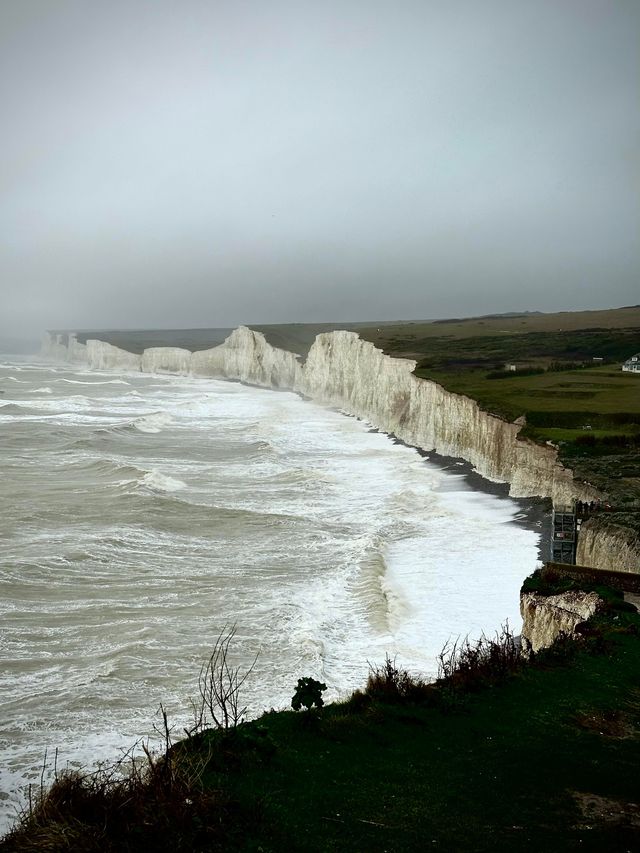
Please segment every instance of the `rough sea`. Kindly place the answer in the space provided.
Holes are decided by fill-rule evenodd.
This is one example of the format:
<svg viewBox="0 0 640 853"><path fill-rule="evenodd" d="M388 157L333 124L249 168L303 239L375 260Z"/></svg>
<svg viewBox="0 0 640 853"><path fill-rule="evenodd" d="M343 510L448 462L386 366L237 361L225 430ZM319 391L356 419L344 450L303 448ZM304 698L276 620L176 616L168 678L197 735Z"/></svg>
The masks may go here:
<svg viewBox="0 0 640 853"><path fill-rule="evenodd" d="M508 498L471 490L464 477L438 465L353 418L289 394L213 380L94 371L21 359L0 360L0 834L8 828L30 782L39 786L47 750L45 777L50 775L56 748L58 770L116 758L139 738L151 735L161 702L179 733L188 722L200 668L222 627L237 624L234 662L246 664L259 655L243 695L251 714L288 705L299 676L313 676L328 684L327 697L344 697L365 682L370 664L382 663L387 653L411 671L435 675L437 654L449 638L495 632L505 620L519 633L519 586L536 565L539 534L521 523L520 505Z"/></svg>

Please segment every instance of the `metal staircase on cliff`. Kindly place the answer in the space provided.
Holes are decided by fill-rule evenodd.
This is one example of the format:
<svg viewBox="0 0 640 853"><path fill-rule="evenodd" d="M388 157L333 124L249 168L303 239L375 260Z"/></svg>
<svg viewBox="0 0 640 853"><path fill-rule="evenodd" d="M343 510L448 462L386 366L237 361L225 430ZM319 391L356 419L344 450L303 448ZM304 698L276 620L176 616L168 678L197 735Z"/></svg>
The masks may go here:
<svg viewBox="0 0 640 853"><path fill-rule="evenodd" d="M578 500L569 505L563 506L554 506L552 513L552 530L550 551L552 562L562 564L576 564L577 543L582 523L597 514L614 512L617 510L609 504L598 501L593 501L589 503ZM625 512L638 512L638 510L625 508Z"/></svg>
<svg viewBox="0 0 640 853"><path fill-rule="evenodd" d="M578 526L577 522L576 505L567 506L554 507L552 513L551 560L556 563L575 564L576 560L576 550Z"/></svg>

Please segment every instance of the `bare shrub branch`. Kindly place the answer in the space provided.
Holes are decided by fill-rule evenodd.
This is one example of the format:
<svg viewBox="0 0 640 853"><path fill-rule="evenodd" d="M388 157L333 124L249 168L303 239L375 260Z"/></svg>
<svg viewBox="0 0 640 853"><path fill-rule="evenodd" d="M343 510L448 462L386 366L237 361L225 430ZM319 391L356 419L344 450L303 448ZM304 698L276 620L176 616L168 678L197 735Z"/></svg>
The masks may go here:
<svg viewBox="0 0 640 853"><path fill-rule="evenodd" d="M194 723L191 729L185 731L189 737L210 725L225 732L235 729L244 719L248 707L241 704L240 697L241 689L254 668L259 654L256 654L250 666L245 670L231 665L229 661L229 650L238 630L235 624L230 627L225 625L217 636L212 653L201 669L198 680L199 699L192 701Z"/></svg>
<svg viewBox="0 0 640 853"><path fill-rule="evenodd" d="M495 638L489 639L484 634L476 641L472 643L467 636L462 640L448 641L438 655L438 682L465 689L474 689L484 682L500 680L520 668L523 662L523 654L507 621L496 633Z"/></svg>
<svg viewBox="0 0 640 853"><path fill-rule="evenodd" d="M390 702L405 701L421 701L429 695L430 686L423 678L410 674L407 670L398 668L395 657L391 658L387 653L384 665L374 666L369 662L369 673L364 693L368 697Z"/></svg>

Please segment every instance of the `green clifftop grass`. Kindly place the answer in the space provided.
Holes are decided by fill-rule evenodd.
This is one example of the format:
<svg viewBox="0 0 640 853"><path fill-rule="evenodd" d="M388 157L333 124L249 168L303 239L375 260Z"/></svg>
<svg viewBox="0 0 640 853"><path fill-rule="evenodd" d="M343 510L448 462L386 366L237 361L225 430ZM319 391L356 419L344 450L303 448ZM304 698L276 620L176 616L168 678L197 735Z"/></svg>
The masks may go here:
<svg viewBox="0 0 640 853"><path fill-rule="evenodd" d="M267 714L258 722L275 751L259 762L249 755L235 768L210 777L213 785L226 785L243 828L234 841L243 850L404 851L439 849L448 851L581 850L631 850L640 843L640 813L636 805L640 791L637 775L640 759L640 640L636 634L612 632L607 654L595 655L579 652L570 660L549 656L546 664L530 667L504 684L482 689L448 712L427 705L374 703L363 709L348 704L328 706L315 726L305 725L303 717L290 713ZM584 810L588 797L600 798L616 816L608 820Z"/></svg>
<svg viewBox="0 0 640 853"><path fill-rule="evenodd" d="M123 801L107 820L101 812L87 816L88 805L81 802L74 813L67 803L63 827L43 828L33 822L0 845L1 851L162 851L237 850L279 853L283 851L507 851L634 850L640 845L640 787L637 773L640 762L640 617L617 608L615 604L584 646L562 644L499 684L491 679L475 690L461 692L421 688L393 703L357 692L350 701L327 706L318 714L270 712L228 734L206 731L180 743L171 751L175 761L193 781L191 792L177 785L151 807L142 802L135 823L122 824L129 805ZM200 768L191 778L188 768Z"/></svg>

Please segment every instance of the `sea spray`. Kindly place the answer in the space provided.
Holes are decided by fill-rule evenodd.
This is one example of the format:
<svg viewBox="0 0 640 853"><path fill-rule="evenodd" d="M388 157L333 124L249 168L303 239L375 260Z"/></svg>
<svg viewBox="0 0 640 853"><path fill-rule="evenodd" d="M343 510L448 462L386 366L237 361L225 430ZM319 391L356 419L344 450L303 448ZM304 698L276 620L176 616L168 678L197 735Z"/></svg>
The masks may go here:
<svg viewBox="0 0 640 853"><path fill-rule="evenodd" d="M508 499L471 492L462 478L450 475L360 422L296 397L214 380L91 372L22 362L0 368L0 462L3 487L0 497L0 581L4 644L0 652L0 785L5 818L12 813L19 787L39 780L44 752L59 749L61 766L110 758L152 729L155 710L162 701L178 726L188 722L188 699L195 691L198 671L222 625L238 623L237 662L247 662L261 651L245 697L252 713L289 703L297 678L311 675L329 684L328 696L344 695L365 681L369 664L394 654L406 668L433 674L436 654L451 634L494 630L506 617L517 626L519 582L536 564L537 534L513 522L519 506Z"/></svg>

